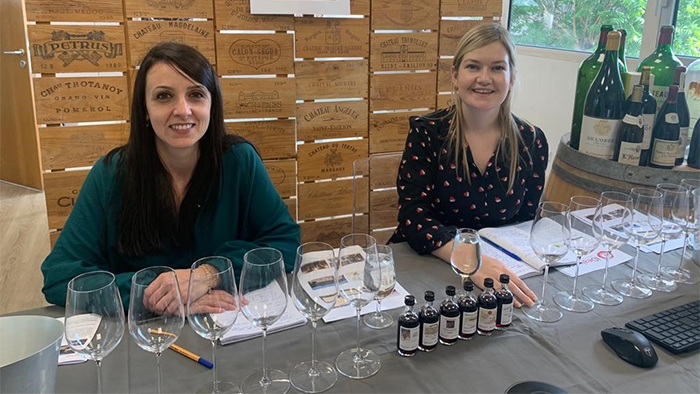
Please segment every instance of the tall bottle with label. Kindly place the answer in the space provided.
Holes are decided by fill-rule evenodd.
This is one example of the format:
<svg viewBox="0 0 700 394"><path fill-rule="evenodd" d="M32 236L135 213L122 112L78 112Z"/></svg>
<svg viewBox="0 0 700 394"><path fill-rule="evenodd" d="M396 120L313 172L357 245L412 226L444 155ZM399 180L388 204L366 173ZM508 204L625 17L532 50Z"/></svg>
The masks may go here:
<svg viewBox="0 0 700 394"><path fill-rule="evenodd" d="M624 89L618 66L618 52L621 33L614 31L608 34L605 57L603 64L586 97L581 132L579 151L588 155L608 160L612 160L614 152L616 139L615 133L624 116Z"/></svg>
<svg viewBox="0 0 700 394"><path fill-rule="evenodd" d="M455 291L455 286L446 286L446 293L447 297L440 305L440 317L439 340L440 343L448 346L456 343L458 337L460 310L458 304L454 301Z"/></svg>
<svg viewBox="0 0 700 394"><path fill-rule="evenodd" d="M644 89L643 85L635 85L631 96L626 105L626 114L617 132L617 139L613 161L623 164L639 166L640 159L643 146L644 134L644 124L642 114L642 104L641 102Z"/></svg>
<svg viewBox="0 0 700 394"><path fill-rule="evenodd" d="M689 167L700 169L700 122L696 122L692 133L687 162Z"/></svg>
<svg viewBox="0 0 700 394"><path fill-rule="evenodd" d="M673 84L679 87L677 104L679 121L680 133L679 143L675 165L678 166L683 164L685 157L685 152L689 142L688 138L690 123L690 118L688 105L686 100L685 89L685 84L686 68L681 66L676 68Z"/></svg>
<svg viewBox="0 0 700 394"><path fill-rule="evenodd" d="M468 340L472 339L476 333L477 327L477 322L478 310L477 301L473 294L473 290L474 284L470 281L465 281L463 285L465 291L465 295L459 298L458 303L461 315L460 320L459 339Z"/></svg>
<svg viewBox="0 0 700 394"><path fill-rule="evenodd" d="M640 82L644 89L641 102L642 104L642 116L644 128L644 134L640 159L640 166L647 166L651 150L650 149L651 137L657 111L657 103L654 97L650 93L651 67L645 65L642 69Z"/></svg>
<svg viewBox="0 0 700 394"><path fill-rule="evenodd" d="M426 291L424 297L426 304L421 309L419 314L420 322L420 331L419 350L429 352L433 350L437 347L438 339L440 314L433 306L435 296L433 291Z"/></svg>
<svg viewBox="0 0 700 394"><path fill-rule="evenodd" d="M694 129L695 125L700 117L700 57L690 64L687 69L685 87L686 96L689 108L690 118L690 128Z"/></svg>
<svg viewBox="0 0 700 394"><path fill-rule="evenodd" d="M654 76L654 84L651 89L651 93L656 99L658 109L663 104L668 93L668 87L672 84L675 70L675 68L682 65L679 59L673 54L672 47L674 32L674 26L668 25L661 27L655 51L639 63L637 71L641 72L644 66L649 66Z"/></svg>
<svg viewBox="0 0 700 394"><path fill-rule="evenodd" d="M479 335L490 336L495 329L497 316L498 302L493 290L494 282L492 278L486 278L484 281L484 290L478 297L478 310L477 332Z"/></svg>
<svg viewBox="0 0 700 394"><path fill-rule="evenodd" d="M678 116L677 100L678 94L678 86L671 85L668 92L668 96L657 116L657 119L652 133L651 154L649 166L657 168L670 169L674 167L680 136L680 128Z"/></svg>
<svg viewBox="0 0 700 394"><path fill-rule="evenodd" d="M625 29L618 29L617 31L621 34L620 41L620 45L619 49L618 54L619 59L622 65L621 74L623 73L627 73L628 71L625 54L625 49L627 33Z"/></svg>
<svg viewBox="0 0 700 394"><path fill-rule="evenodd" d="M501 284L501 288L495 292L495 294L498 304L496 323L496 330L506 330L510 325L512 321L514 302L513 293L508 289L509 275L505 274L500 274L499 281Z"/></svg>
<svg viewBox="0 0 700 394"><path fill-rule="evenodd" d="M415 302L415 298L411 295L406 295L404 302L406 306L405 311L398 317L397 349L399 354L406 357L413 357L417 351L419 340L419 318L413 309Z"/></svg>

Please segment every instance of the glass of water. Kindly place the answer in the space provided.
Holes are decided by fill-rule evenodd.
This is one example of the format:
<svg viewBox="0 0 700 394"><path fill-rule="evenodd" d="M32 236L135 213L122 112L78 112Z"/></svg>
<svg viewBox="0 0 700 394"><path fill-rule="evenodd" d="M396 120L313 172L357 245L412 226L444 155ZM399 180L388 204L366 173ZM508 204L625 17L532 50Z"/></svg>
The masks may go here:
<svg viewBox="0 0 700 394"><path fill-rule="evenodd" d="M382 312L381 305L382 300L391 294L394 290L396 278L392 251L390 247L386 245L377 245L378 258L381 270L381 286L375 297L377 305L376 312L368 314L363 317L363 321L366 326L375 329L383 329L389 327L393 324L393 319L389 313Z"/></svg>
<svg viewBox="0 0 700 394"><path fill-rule="evenodd" d="M460 275L463 285L473 274L477 272L481 265L480 236L476 230L468 228L462 228L457 230L456 234L454 238L450 258L450 263L453 270L456 274Z"/></svg>

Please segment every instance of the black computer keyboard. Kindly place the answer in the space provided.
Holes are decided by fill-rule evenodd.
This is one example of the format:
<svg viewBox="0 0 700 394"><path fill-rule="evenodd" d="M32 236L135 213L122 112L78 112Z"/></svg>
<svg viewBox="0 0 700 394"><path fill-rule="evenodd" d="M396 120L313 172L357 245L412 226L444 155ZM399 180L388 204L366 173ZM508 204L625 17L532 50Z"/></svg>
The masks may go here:
<svg viewBox="0 0 700 394"><path fill-rule="evenodd" d="M699 300L653 314L627 323L626 327L637 331L641 333L650 340L673 354L677 354L699 349L700 347L700 300Z"/></svg>

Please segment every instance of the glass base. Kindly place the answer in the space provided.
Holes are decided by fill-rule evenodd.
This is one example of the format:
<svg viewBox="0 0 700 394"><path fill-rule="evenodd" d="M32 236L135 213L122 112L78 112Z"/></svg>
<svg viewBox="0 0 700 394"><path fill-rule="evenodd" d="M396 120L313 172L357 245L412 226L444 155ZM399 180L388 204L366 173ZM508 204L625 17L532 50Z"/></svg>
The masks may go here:
<svg viewBox="0 0 700 394"><path fill-rule="evenodd" d="M218 387L218 393L225 394L239 394L241 393L237 385L230 382L219 382ZM216 394L214 390L213 382L210 382L198 388L193 394Z"/></svg>
<svg viewBox="0 0 700 394"><path fill-rule="evenodd" d="M347 377L354 379L363 379L372 376L378 372L381 367L380 359L375 353L370 350L360 348L358 354L358 349L354 348L343 352L337 357L335 364L338 372Z"/></svg>
<svg viewBox="0 0 700 394"><path fill-rule="evenodd" d="M638 285L632 281L629 277L624 279L618 279L611 282L612 287L618 292L622 295L625 296L638 299L642 299L650 297L652 294L652 290Z"/></svg>
<svg viewBox="0 0 700 394"><path fill-rule="evenodd" d="M555 294L553 298L554 302L560 307L565 310L573 312L582 313L590 312L594 307L593 302L584 298L579 298L578 296L567 291L563 291Z"/></svg>
<svg viewBox="0 0 700 394"><path fill-rule="evenodd" d="M338 379L338 375L334 367L330 363L319 361L315 362L316 371L312 374L310 370L311 366L311 361L307 361L296 365L290 373L290 383L298 390L305 393L319 393L327 390L334 386Z"/></svg>
<svg viewBox="0 0 700 394"><path fill-rule="evenodd" d="M622 303L624 299L621 295L615 292L605 289L601 286L587 286L582 289L582 293L589 299L595 303L606 306L614 306L618 305Z"/></svg>
<svg viewBox="0 0 700 394"><path fill-rule="evenodd" d="M641 284L650 289L662 292L671 292L675 291L678 287L675 282L675 281L664 278L660 275L659 276L650 274L642 274L638 276L638 280Z"/></svg>
<svg viewBox="0 0 700 394"><path fill-rule="evenodd" d="M269 381L264 384L261 382L263 375L263 371L261 370L250 374L244 379L241 385L241 392L244 394L284 394L288 392L290 388L290 382L287 374L275 369L267 369L267 372Z"/></svg>
<svg viewBox="0 0 700 394"><path fill-rule="evenodd" d="M522 309L523 313L528 317L532 319L540 322L551 323L561 320L563 316L563 314L559 309L553 308L546 304L542 304L542 300L538 300L532 307Z"/></svg>
<svg viewBox="0 0 700 394"><path fill-rule="evenodd" d="M690 271L684 268L680 268L662 267L661 270L662 277L669 279L681 284L696 284L700 282L700 276L693 277L690 272Z"/></svg>
<svg viewBox="0 0 700 394"><path fill-rule="evenodd" d="M379 313L375 312L363 316L363 321L366 326L373 329L382 329L390 327L393 323L393 319L392 316L385 312L381 312Z"/></svg>

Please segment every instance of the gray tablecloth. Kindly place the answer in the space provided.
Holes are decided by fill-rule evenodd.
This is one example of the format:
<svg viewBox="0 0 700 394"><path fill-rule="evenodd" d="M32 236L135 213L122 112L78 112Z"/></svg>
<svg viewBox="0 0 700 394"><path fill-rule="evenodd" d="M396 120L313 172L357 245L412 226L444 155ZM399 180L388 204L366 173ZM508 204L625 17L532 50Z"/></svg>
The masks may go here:
<svg viewBox="0 0 700 394"><path fill-rule="evenodd" d="M600 330L614 326L623 326L628 321L700 298L700 287L684 285L672 293L655 292L651 298L643 300L625 298L623 304L613 307L596 306L592 312L583 314L566 313L561 321L551 324L534 322L517 310L511 328L488 337L480 337L448 347L440 345L433 353L420 353L412 358L401 358L396 351L396 323L389 329L375 331L362 326L362 346L370 348L380 356L382 367L377 375L359 382L341 376L330 393L502 393L514 383L529 380L544 381L561 387L573 393L700 393L700 356L697 352L676 356L657 347L659 362L655 368L648 370L633 366L621 360L601 341ZM156 392L156 361L154 355L139 348L126 331L122 342L103 362L103 385L105 392ZM447 264L433 257L416 255L406 244L393 245L398 282L421 300L424 290L434 290L442 300L445 285L460 282ZM300 362L310 359L311 326L300 327L268 336L267 351L268 366L287 372ZM191 393L199 386L211 380L211 371L171 350L163 354L164 393ZM220 378L238 383L248 374L261 368L261 338L221 347L217 355ZM349 319L328 324L319 323L317 339L317 358L332 363L340 352L355 345L355 319ZM95 364L89 363L58 367L56 393L96 392ZM177 343L207 359L211 358L211 343L199 337L186 325ZM574 279L553 270L548 289L549 300L556 291L570 289ZM640 268L653 271L659 255L641 255ZM600 282L602 271L579 277L579 287ZM63 308L49 307L22 313L63 316ZM629 265L619 265L611 270L611 279L631 275ZM525 281L538 294L542 284L542 275ZM680 253L676 251L668 255L669 262L678 260ZM633 248L624 245L623 250L633 255ZM402 309L391 311L395 318Z"/></svg>

